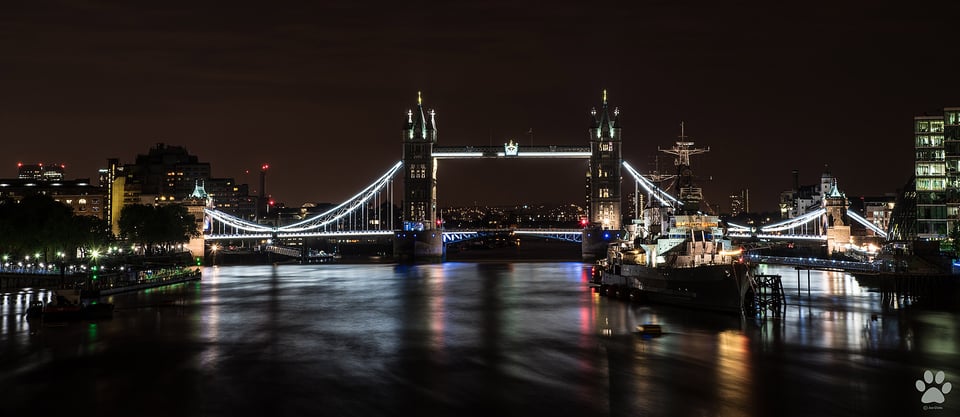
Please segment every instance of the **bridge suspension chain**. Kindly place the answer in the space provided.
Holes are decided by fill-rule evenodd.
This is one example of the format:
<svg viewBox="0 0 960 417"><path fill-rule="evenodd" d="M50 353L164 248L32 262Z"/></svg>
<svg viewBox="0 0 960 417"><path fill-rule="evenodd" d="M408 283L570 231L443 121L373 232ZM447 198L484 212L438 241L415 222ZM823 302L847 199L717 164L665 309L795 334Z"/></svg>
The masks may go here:
<svg viewBox="0 0 960 417"><path fill-rule="evenodd" d="M391 203L390 223L391 231L393 226L392 210L393 202L393 179L403 166L402 161L398 161L385 173L368 186L355 195L333 208L315 216L288 225L277 227L260 224L239 218L215 209L204 209L205 214L220 224L221 235L225 226L233 229L234 234L275 234L314 233L331 231L336 232L347 230L366 230L371 224L371 211L368 206L371 202L377 205L376 209L377 219L377 229L382 231L385 224L382 218L382 210L380 206L387 201ZM384 198L383 193L389 194Z"/></svg>

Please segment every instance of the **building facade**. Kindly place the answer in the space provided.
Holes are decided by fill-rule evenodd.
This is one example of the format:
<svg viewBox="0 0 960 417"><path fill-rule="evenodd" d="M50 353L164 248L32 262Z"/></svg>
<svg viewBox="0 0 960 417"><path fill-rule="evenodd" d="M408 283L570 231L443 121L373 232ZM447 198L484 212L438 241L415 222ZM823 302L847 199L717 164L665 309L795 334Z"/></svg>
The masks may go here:
<svg viewBox="0 0 960 417"><path fill-rule="evenodd" d="M183 202L193 194L198 183L204 185L206 195L212 200L211 207L235 216L254 221L256 217L257 198L249 195L249 188L247 184L237 184L233 178L211 178L210 163L200 161L198 157L189 153L185 147L168 145L160 143L150 149L147 154L138 154L133 164L121 164L118 159L112 158L107 160L107 167L100 170L100 186L107 197L107 214L105 218L111 223L114 234L119 233L118 225L120 213L123 207L132 204L166 204Z"/></svg>
<svg viewBox="0 0 960 417"><path fill-rule="evenodd" d="M729 195L730 216L735 217L741 214L750 212L749 197L749 189L742 189L737 193Z"/></svg>
<svg viewBox="0 0 960 417"><path fill-rule="evenodd" d="M821 174L819 183L808 185L799 185L798 171L793 169L793 188L781 193L779 206L782 218L794 218L823 207L826 199L837 179L827 170Z"/></svg>
<svg viewBox="0 0 960 417"><path fill-rule="evenodd" d="M926 240L945 240L960 226L958 219L960 215L960 176L960 107L944 108L942 115L926 115L914 117L915 168L914 172L916 193L916 238Z"/></svg>
<svg viewBox="0 0 960 417"><path fill-rule="evenodd" d="M28 164L18 163L18 179L45 181L64 181L64 172L65 166L62 164L45 164L41 163L35 164Z"/></svg>
<svg viewBox="0 0 960 417"><path fill-rule="evenodd" d="M104 190L90 183L89 179L62 180L56 181L40 181L33 179L17 179L0 179L0 198L9 198L19 202L25 196L37 194L51 196L54 200L69 206L73 211L74 215L91 216L106 220L107 207L105 204L107 200Z"/></svg>

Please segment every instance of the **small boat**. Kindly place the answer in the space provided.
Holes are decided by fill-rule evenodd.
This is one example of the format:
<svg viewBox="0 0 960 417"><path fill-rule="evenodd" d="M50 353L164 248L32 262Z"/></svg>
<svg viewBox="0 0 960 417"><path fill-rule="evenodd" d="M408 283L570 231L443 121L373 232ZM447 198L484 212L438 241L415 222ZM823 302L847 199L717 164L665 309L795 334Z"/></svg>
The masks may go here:
<svg viewBox="0 0 960 417"><path fill-rule="evenodd" d="M107 318L111 318L114 310L114 305L110 303L91 302L87 304L83 304L78 299L72 300L67 296L60 294L56 294L53 302L46 304L38 300L33 301L26 311L25 315L27 319L60 320L94 319Z"/></svg>

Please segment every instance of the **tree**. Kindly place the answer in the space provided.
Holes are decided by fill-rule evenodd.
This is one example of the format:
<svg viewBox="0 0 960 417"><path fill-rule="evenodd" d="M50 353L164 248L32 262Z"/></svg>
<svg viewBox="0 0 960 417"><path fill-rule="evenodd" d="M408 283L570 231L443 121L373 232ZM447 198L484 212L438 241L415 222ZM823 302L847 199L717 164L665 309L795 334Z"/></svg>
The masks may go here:
<svg viewBox="0 0 960 417"><path fill-rule="evenodd" d="M158 250L167 251L178 244L188 242L190 238L200 235L196 228L195 217L182 205L173 204L161 206L133 205L124 207L121 211L119 222L120 234L121 238L143 246L146 252L152 253Z"/></svg>
<svg viewBox="0 0 960 417"><path fill-rule="evenodd" d="M0 249L5 253L33 256L39 253L45 263L57 258L56 253L74 253L79 248L83 253L90 248L108 244L112 239L108 225L103 221L91 216L75 216L69 206L56 201L50 196L39 194L24 196L19 202L9 199L0 200Z"/></svg>

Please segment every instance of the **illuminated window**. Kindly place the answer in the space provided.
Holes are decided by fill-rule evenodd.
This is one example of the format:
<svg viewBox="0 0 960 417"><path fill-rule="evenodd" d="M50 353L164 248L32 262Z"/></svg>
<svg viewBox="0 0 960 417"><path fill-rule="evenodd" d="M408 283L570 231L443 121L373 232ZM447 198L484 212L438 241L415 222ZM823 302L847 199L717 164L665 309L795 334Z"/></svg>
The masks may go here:
<svg viewBox="0 0 960 417"><path fill-rule="evenodd" d="M409 177L413 179L422 179L426 178L426 164L412 164L410 167L410 172Z"/></svg>
<svg viewBox="0 0 960 417"><path fill-rule="evenodd" d="M948 125L960 125L960 112L947 112L945 116Z"/></svg>

